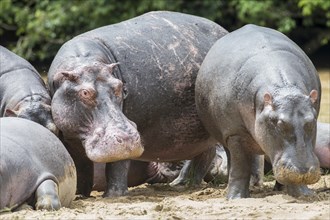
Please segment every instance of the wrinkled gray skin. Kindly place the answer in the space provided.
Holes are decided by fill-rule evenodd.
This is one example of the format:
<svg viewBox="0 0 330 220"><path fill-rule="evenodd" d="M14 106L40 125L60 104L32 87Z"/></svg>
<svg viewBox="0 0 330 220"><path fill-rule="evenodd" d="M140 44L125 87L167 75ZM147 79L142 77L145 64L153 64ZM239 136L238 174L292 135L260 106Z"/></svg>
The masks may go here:
<svg viewBox="0 0 330 220"><path fill-rule="evenodd" d="M107 163L106 167L107 187L104 196L113 196L127 194L127 175L129 167L129 159L135 158L146 161L175 161L191 159L215 146L216 141L207 133L197 115L194 98L194 84L198 70L207 52L216 40L225 35L227 31L213 22L203 18L174 12L160 12L151 12L123 22L93 30L78 36L67 42L62 46L53 61L48 74L48 80L52 98L52 113L55 123L61 131L61 137L75 161L78 174L78 193L89 195L93 182L93 162L100 162ZM203 165L202 170L209 167Z"/></svg>
<svg viewBox="0 0 330 220"><path fill-rule="evenodd" d="M33 66L27 61L12 52L1 46L0 47L0 117L16 117L25 118L37 122L50 130L56 134L57 130L52 118L50 105L51 99L48 91L43 80Z"/></svg>
<svg viewBox="0 0 330 220"><path fill-rule="evenodd" d="M7 210L17 210L21 208L24 203L36 209L56 210L63 206L68 207L75 197L77 179L75 166L72 159L62 143L56 136L47 129L40 125L32 121L20 118L7 117L5 118L0 118L0 131L1 149L0 172L0 212Z"/></svg>
<svg viewBox="0 0 330 220"><path fill-rule="evenodd" d="M247 25L218 40L208 53L200 69L196 82L196 102L198 113L208 131L223 145L229 149L230 155L230 168L228 188L228 199L249 197L249 182L252 168L256 162L257 155L265 154L269 157L272 164L276 180L287 186L288 193L293 196L306 195L312 193L305 185L317 182L320 177L320 169L318 160L313 151L315 146L316 132L316 122L320 105L321 90L319 77L312 63L302 50L293 42L284 35L274 30L253 25Z"/></svg>
<svg viewBox="0 0 330 220"><path fill-rule="evenodd" d="M179 185L174 182L177 177L183 173L189 172L188 166L191 162L191 160L186 160L175 162L161 162L149 161L151 162L131 160L128 176L128 186L130 187L139 185L145 183L153 184L156 183L171 183L171 185ZM200 183L204 178L204 181L209 182L213 181L216 182L227 182L228 175L227 162L227 157L224 148L221 146L216 146L216 155L213 159L209 170L205 176L204 172L203 178L199 179L203 172L199 169L194 171L198 173L197 175L193 175L193 179L185 178L182 177L177 179L183 178L180 184L187 184L186 180L187 181L191 181L195 183ZM104 174L105 172L105 163L94 163L94 171L93 190L102 191L106 190L106 182ZM185 171L181 171L183 168ZM208 162L205 163L209 164Z"/></svg>

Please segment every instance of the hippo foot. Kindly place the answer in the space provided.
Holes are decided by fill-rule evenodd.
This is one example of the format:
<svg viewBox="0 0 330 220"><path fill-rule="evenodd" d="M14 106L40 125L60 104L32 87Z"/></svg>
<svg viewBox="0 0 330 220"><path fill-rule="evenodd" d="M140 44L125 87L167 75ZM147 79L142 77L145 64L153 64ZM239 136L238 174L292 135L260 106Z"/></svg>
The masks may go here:
<svg viewBox="0 0 330 220"><path fill-rule="evenodd" d="M46 180L40 184L36 191L36 199L37 201L35 206L36 210L41 210L43 209L51 211L53 210L57 210L61 208L61 204L58 195L58 188L56 183L52 180Z"/></svg>
<svg viewBox="0 0 330 220"><path fill-rule="evenodd" d="M15 211L28 210L34 210L32 209L34 208L26 203L21 204L23 205L18 206L15 210Z"/></svg>
<svg viewBox="0 0 330 220"><path fill-rule="evenodd" d="M116 189L118 190L108 190L105 192L104 193L102 196L104 198L109 198L113 197L126 196L128 194L128 190L120 190Z"/></svg>
<svg viewBox="0 0 330 220"><path fill-rule="evenodd" d="M184 165L181 170L179 176L170 183L169 185L173 187L174 186L180 186L185 185L189 187L195 187L200 186L207 172L210 168L210 166L212 162L212 160L215 156L215 148L210 148L209 150L195 157L191 160L189 160L185 161Z"/></svg>
<svg viewBox="0 0 330 220"><path fill-rule="evenodd" d="M186 179L182 178L179 176L171 182L169 184L171 187L180 186L186 185L187 181Z"/></svg>
<svg viewBox="0 0 330 220"><path fill-rule="evenodd" d="M227 200L228 199L233 199L246 198L250 197L249 189L245 189L242 187L232 187L228 186Z"/></svg>
<svg viewBox="0 0 330 220"><path fill-rule="evenodd" d="M296 197L303 196L311 196L315 195L315 192L307 187L306 185L288 185L286 186L287 192L290 196Z"/></svg>
<svg viewBox="0 0 330 220"><path fill-rule="evenodd" d="M284 189L285 188L283 184L282 184L277 181L276 182L274 186L273 191L283 191Z"/></svg>

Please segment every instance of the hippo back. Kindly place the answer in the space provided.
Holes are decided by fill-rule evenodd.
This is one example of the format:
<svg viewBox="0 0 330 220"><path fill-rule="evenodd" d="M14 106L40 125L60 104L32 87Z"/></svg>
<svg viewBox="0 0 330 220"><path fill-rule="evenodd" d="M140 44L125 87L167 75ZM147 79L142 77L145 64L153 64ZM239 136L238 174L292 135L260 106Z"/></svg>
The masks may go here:
<svg viewBox="0 0 330 220"><path fill-rule="evenodd" d="M233 127L240 128L247 126L250 131L254 129L255 114L261 104L257 102L264 99L258 96L268 92L277 93L279 88L288 88L288 91L298 90L307 95L314 89L318 91L318 98L315 107L318 115L320 105L321 91L320 81L316 69L306 54L291 40L283 34L269 28L261 27L254 25L247 25L235 31L234 31L217 41L209 51L202 65L199 75L203 77L199 79L199 91L206 90L205 94L209 94L216 99L221 100L220 110L216 111L225 113L214 117L220 117L223 124L223 131L216 131L217 135L219 139L223 138L233 132ZM212 82L216 82L221 91L212 89ZM210 127L210 130L217 129ZM215 115L219 113L213 111ZM227 133L219 136L223 132ZM236 125L239 123L242 127ZM212 112L211 108L208 112Z"/></svg>

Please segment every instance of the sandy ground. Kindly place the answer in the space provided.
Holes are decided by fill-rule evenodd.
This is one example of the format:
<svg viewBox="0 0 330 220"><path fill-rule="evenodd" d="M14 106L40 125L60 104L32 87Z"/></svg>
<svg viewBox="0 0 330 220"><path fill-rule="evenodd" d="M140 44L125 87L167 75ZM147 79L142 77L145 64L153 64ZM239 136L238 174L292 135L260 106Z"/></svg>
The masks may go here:
<svg viewBox="0 0 330 220"><path fill-rule="evenodd" d="M74 200L70 208L62 208L58 211L42 211L24 210L12 213L7 213L0 215L0 219L315 219L330 219L330 174L322 176L319 182L309 187L316 191L316 195L311 197L295 198L289 196L282 192L277 192L271 191L275 181L265 182L263 187L255 188L251 189L251 198L226 201L226 185L215 186L204 184L200 187L192 189L181 187L172 188L166 184L145 185L129 188L129 195L124 197L110 198L105 199L101 197L101 192L92 191L92 198Z"/></svg>

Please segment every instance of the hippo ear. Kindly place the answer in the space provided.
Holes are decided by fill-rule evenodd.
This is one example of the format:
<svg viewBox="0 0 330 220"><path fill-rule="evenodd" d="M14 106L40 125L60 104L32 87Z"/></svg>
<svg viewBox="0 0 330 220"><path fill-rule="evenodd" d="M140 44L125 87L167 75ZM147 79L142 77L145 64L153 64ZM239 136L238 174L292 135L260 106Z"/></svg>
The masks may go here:
<svg viewBox="0 0 330 220"><path fill-rule="evenodd" d="M63 71L61 72L57 72L54 77L54 82L59 83L64 82L66 80L72 81L76 81L78 78L78 77L74 72L70 71Z"/></svg>
<svg viewBox="0 0 330 220"><path fill-rule="evenodd" d="M4 116L7 117L18 117L19 113L19 112L14 110L8 109L6 109L5 112Z"/></svg>
<svg viewBox="0 0 330 220"><path fill-rule="evenodd" d="M272 95L268 92L267 91L264 95L264 104L267 105L272 105Z"/></svg>
<svg viewBox="0 0 330 220"><path fill-rule="evenodd" d="M113 73L114 68L120 64L118 61L117 63L113 63L109 64L106 65L108 69L111 74Z"/></svg>
<svg viewBox="0 0 330 220"><path fill-rule="evenodd" d="M309 96L311 101L313 104L316 103L316 102L318 98L318 92L315 90L313 90L311 91Z"/></svg>

